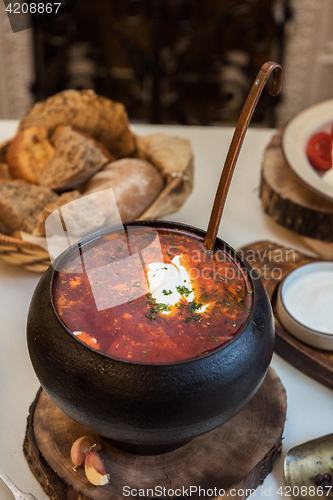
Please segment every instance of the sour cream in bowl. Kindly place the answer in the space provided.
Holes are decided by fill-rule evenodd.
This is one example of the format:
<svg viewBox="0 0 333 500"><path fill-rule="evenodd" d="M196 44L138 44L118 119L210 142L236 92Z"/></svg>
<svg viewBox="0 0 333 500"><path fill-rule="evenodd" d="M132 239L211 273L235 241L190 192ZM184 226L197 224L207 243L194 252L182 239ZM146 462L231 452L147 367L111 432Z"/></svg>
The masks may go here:
<svg viewBox="0 0 333 500"><path fill-rule="evenodd" d="M333 350L333 262L325 262L321 261L304 265L298 268L288 275L279 288L277 304L277 309L278 317L282 325L294 336L303 342L319 349L329 350Z"/></svg>

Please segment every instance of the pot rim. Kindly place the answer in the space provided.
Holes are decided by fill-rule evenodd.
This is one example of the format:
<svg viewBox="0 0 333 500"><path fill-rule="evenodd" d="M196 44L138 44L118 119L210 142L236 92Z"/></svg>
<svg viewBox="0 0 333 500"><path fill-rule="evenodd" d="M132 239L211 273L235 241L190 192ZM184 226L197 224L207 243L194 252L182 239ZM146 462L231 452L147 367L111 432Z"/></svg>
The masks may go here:
<svg viewBox="0 0 333 500"><path fill-rule="evenodd" d="M53 286L54 278L57 272L56 265L68 256L78 244L87 244L109 233L111 228L115 231L121 228L133 225L138 226L146 226L151 227L155 226L163 228L172 224L173 227L200 236L205 236L205 231L194 226L182 223L170 221L142 220L144 221L134 221L126 222L120 225L112 225L92 233L77 241L60 254L51 265L53 269L50 280L50 300L53 311L57 319L66 332L82 346L88 349L95 354L111 360L117 362L125 363L129 365L133 365L155 367L177 366L194 362L205 359L222 351L233 345L246 330L248 325L252 319L253 312L258 300L257 295L255 292L254 282L260 280L255 270L244 260L240 256L237 251L226 242L217 236L216 240L216 244L221 244L225 246L233 252L233 257L241 263L246 271L253 293L251 312L241 329L232 338L222 345L205 353L189 359L164 363L153 363L134 361L116 357L93 348L78 338L62 321L55 307L53 299ZM254 280L249 270L255 271L256 276Z"/></svg>

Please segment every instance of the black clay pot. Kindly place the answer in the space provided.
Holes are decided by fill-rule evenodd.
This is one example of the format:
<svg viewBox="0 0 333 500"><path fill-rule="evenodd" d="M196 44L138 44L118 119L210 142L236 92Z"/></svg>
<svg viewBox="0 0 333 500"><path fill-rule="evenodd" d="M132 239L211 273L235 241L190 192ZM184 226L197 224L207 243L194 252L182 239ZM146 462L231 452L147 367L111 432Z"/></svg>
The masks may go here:
<svg viewBox="0 0 333 500"><path fill-rule="evenodd" d="M147 364L116 359L92 349L76 338L63 324L55 311L52 299L52 283L55 272L52 265L41 279L33 295L28 316L27 333L28 346L32 364L43 388L58 407L76 421L102 435L115 441L130 444L136 451L167 445L173 446L213 429L229 420L249 402L260 386L265 376L273 353L274 335L273 317L269 300L260 279L256 277L250 267L238 257L240 261L250 272L253 290L253 308L248 320L240 332L230 341L221 347L202 356L185 361L165 364ZM204 237L204 231L177 223L144 221L138 224L158 228L174 228ZM217 239L216 246L231 252L235 255L235 251L221 240Z"/></svg>

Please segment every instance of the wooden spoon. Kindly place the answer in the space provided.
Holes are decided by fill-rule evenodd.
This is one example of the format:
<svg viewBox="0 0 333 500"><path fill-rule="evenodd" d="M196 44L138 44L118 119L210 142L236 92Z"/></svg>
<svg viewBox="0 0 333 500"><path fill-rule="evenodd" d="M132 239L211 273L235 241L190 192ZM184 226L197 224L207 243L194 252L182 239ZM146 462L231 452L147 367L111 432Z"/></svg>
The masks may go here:
<svg viewBox="0 0 333 500"><path fill-rule="evenodd" d="M232 176L247 129L263 89L271 73L273 72L273 80L270 89L270 94L276 96L280 93L283 77L283 71L281 66L274 62L268 61L262 66L250 91L239 118L224 165L214 202L206 235L204 242L205 247L209 251L213 251L215 246L215 242Z"/></svg>

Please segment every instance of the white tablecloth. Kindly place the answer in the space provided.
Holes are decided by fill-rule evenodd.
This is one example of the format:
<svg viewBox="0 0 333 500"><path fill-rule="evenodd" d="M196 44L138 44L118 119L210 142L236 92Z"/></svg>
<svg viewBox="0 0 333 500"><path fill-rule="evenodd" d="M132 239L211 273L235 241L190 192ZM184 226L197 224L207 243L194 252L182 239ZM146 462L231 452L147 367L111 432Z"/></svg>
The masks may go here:
<svg viewBox="0 0 333 500"><path fill-rule="evenodd" d="M33 401L39 385L31 365L26 345L25 333L26 317L30 299L39 277L35 274L5 263L0 259L0 405L0 466L23 491L31 492L40 500L47 500L46 496L30 471L23 455L22 448L29 405ZM274 131L266 129L250 129L246 136L232 182L220 228L219 236L236 248L259 239L268 239L298 248L302 248L300 240L290 232L276 225L260 208L259 191L260 167L263 151ZM252 497L268 497L277 500L284 496L283 461L288 450L295 445L333 431L333 401L332 392L295 369L275 354L272 363L287 391L288 411L284 434L282 455L275 464L273 471L264 482L264 491L261 486ZM190 139L195 153L195 189L180 211L166 219L187 223L203 229L207 228L213 200L233 131L231 128L175 127L144 125L133 125L133 130L140 134L162 131ZM16 128L16 121L0 121L0 141L12 137ZM0 499L11 500L12 496L8 489L0 481Z"/></svg>

